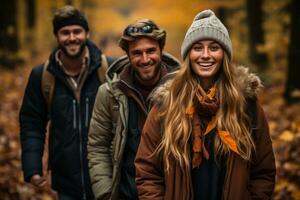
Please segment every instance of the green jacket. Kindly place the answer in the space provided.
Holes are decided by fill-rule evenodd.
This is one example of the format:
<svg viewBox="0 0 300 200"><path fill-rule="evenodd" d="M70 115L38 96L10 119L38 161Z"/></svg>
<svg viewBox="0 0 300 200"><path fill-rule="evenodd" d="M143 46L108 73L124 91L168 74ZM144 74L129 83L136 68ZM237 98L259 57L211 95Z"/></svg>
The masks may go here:
<svg viewBox="0 0 300 200"><path fill-rule="evenodd" d="M123 56L114 62L109 68L106 75L107 79L107 82L99 87L95 102L89 130L88 143L88 151L89 169L93 191L97 199L102 199L107 194L111 194L112 199L118 199L120 172L120 164L122 161L123 153L127 138L128 126L128 98L117 86L120 81L119 74L125 66L131 65L127 56ZM169 72L173 71L179 67L179 63L177 59L167 53L163 53L162 62Z"/></svg>

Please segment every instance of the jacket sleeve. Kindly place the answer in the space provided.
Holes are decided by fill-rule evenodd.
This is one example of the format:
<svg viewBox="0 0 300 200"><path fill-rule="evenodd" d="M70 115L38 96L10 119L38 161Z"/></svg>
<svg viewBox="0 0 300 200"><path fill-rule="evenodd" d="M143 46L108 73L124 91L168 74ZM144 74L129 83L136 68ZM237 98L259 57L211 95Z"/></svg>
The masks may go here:
<svg viewBox="0 0 300 200"><path fill-rule="evenodd" d="M164 177L162 163L160 155L156 154L153 154L157 147L161 141L160 124L157 118L157 107L154 106L149 113L143 129L140 142L135 160L136 174L136 182L138 191L139 199L144 200L148 199L155 200L163 199L165 190L164 185Z"/></svg>
<svg viewBox="0 0 300 200"><path fill-rule="evenodd" d="M41 89L41 82L42 66L34 68L31 73L26 87L24 96L22 104L19 115L20 129L20 139L22 151L21 160L22 158L22 167L25 181L29 182L32 175L37 174L42 175L42 159L45 139L45 135L47 122L47 107Z"/></svg>
<svg viewBox="0 0 300 200"><path fill-rule="evenodd" d="M96 97L92 116L90 125L87 150L88 148L89 171L91 179L92 187L94 193L97 199L102 199L106 194L111 193L112 187L112 175L113 169L111 153L111 146L114 132L112 123L112 114L109 109L110 103L109 105L110 98L107 89L107 82L99 87Z"/></svg>
<svg viewBox="0 0 300 200"><path fill-rule="evenodd" d="M252 161L251 167L249 187L250 194L252 199L271 199L274 190L275 182L276 171L274 154L272 146L272 142L270 137L268 124L264 113L263 109L258 105L256 134L254 132L254 140L256 147Z"/></svg>

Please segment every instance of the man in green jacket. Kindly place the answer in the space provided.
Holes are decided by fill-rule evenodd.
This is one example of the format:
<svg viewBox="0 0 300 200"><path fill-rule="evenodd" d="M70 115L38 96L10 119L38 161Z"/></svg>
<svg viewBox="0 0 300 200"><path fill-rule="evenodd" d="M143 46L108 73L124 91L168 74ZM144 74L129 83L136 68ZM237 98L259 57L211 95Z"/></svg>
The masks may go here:
<svg viewBox="0 0 300 200"><path fill-rule="evenodd" d="M140 140L140 134L147 116L149 105L148 96L166 74L177 69L179 65L178 60L169 54L163 52L166 38L166 32L158 27L152 20L144 19L131 24L126 27L119 42L119 46L126 52L126 56L121 57L111 65L106 74L107 82L100 87L97 94L90 126L88 142L88 152L89 166L93 192L97 199L138 199L137 191L135 183L135 172L134 161L136 153Z"/></svg>

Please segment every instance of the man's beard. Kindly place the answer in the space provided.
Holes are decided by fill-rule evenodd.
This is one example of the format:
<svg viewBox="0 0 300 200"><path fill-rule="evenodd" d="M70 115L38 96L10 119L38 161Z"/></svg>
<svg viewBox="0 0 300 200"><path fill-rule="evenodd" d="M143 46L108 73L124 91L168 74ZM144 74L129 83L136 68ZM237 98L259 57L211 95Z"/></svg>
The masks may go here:
<svg viewBox="0 0 300 200"><path fill-rule="evenodd" d="M80 57L82 54L84 50L86 45L86 41L85 41L81 43L80 46L79 51L75 54L69 54L69 53L66 48L65 46L67 45L59 45L59 47L66 56L72 59L76 59ZM71 42L69 45L72 44ZM74 43L76 43L75 41Z"/></svg>
<svg viewBox="0 0 300 200"><path fill-rule="evenodd" d="M155 64L155 66L154 73L152 75L146 76L141 75L139 72L136 72L136 74L141 81L146 81L146 82L154 80L157 76L159 76L161 68L161 62L159 62Z"/></svg>

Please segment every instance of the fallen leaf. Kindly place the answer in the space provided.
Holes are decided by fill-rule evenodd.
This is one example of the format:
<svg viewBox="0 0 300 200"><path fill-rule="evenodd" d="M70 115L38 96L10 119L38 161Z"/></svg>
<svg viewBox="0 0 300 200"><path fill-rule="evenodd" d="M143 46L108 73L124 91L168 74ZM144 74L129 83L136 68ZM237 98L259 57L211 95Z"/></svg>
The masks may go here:
<svg viewBox="0 0 300 200"><path fill-rule="evenodd" d="M280 134L279 139L283 141L287 141L288 142L293 140L294 138L294 133L290 131L287 130L285 131L284 132Z"/></svg>

